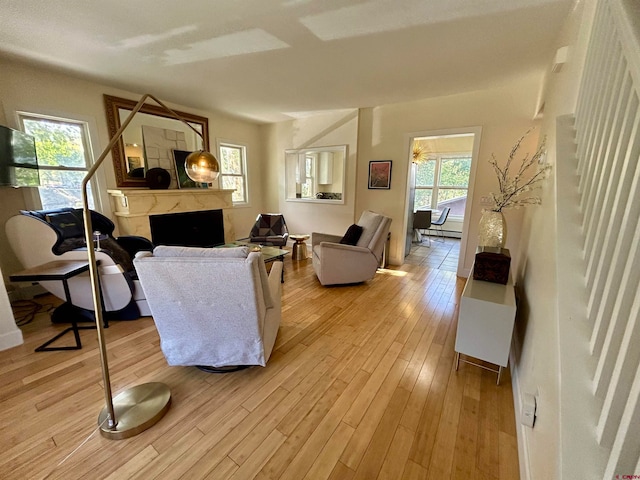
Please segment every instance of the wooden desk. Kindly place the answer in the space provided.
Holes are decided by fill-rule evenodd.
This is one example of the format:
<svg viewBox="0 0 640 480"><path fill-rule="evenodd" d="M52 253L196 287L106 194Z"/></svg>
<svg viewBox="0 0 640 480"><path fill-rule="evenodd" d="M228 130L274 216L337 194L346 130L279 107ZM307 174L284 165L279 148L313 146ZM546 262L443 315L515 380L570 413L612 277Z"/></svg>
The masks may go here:
<svg viewBox="0 0 640 480"><path fill-rule="evenodd" d="M29 281L62 281L65 294L66 301L71 304L70 294L67 280L89 270L89 261L75 260L61 261L50 262L15 273L9 276L11 281L18 281L22 282ZM78 326L74 317L70 321L72 326L64 330L51 339L35 349L36 352L45 351L68 350L76 350L82 348L81 342L79 334L79 329L92 329L96 326ZM74 346L49 347L49 345L63 336L70 331L73 331L76 343Z"/></svg>
<svg viewBox="0 0 640 480"><path fill-rule="evenodd" d="M473 280L473 272L471 272L464 289L461 299L458 321L455 347L456 355L456 370L458 369L461 354L470 356L500 366L496 371L482 365L465 360L461 361L498 373L497 383L499 384L503 367L508 365L509 355L516 313L515 289L510 275L507 285L477 280Z"/></svg>

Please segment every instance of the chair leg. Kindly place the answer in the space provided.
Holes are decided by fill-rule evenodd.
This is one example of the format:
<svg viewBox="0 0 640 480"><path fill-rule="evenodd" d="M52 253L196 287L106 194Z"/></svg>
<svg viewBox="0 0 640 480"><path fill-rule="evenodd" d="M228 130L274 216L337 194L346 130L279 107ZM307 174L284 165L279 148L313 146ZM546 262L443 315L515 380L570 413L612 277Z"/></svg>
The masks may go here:
<svg viewBox="0 0 640 480"><path fill-rule="evenodd" d="M428 247L432 246L431 245L430 235L428 233L428 229L426 234L421 231L421 229L414 229L414 238L415 236L417 244L422 244L423 240L423 237L427 237L429 244L428 242Z"/></svg>
<svg viewBox="0 0 640 480"><path fill-rule="evenodd" d="M441 226L436 225L434 229L436 232L436 239L433 241L436 241L444 243L444 235L443 230Z"/></svg>

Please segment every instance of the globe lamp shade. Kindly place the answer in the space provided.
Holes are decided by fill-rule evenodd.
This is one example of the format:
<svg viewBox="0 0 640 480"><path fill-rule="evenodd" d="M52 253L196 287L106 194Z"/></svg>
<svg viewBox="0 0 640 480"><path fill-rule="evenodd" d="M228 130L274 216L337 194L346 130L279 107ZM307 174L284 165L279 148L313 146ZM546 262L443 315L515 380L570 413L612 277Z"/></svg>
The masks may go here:
<svg viewBox="0 0 640 480"><path fill-rule="evenodd" d="M210 153L202 150L200 151L196 151L188 155L185 161L185 170L188 177L194 181L200 183L211 183L219 177L220 168L218 160Z"/></svg>

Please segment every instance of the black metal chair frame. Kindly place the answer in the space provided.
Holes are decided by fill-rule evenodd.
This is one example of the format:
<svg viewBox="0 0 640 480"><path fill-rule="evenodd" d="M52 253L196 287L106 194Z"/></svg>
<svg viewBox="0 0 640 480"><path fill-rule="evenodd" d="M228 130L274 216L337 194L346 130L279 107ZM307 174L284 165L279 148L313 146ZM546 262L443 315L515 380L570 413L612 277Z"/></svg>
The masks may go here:
<svg viewBox="0 0 640 480"><path fill-rule="evenodd" d="M436 230L436 239L438 236L438 229L440 233L441 240L433 240L436 241L444 242L444 234L442 226L446 221L450 212L450 207L444 207L440 216L437 220L431 222L431 226L436 228L430 228L429 230Z"/></svg>

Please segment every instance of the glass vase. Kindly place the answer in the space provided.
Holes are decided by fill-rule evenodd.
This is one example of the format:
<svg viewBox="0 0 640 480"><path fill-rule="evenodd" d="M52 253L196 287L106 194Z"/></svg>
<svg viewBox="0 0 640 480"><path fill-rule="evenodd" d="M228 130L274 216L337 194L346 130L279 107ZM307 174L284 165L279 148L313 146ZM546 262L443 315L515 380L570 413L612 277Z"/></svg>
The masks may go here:
<svg viewBox="0 0 640 480"><path fill-rule="evenodd" d="M484 209L480 220L478 236L478 242L479 246L503 248L506 242L507 227L503 212Z"/></svg>

